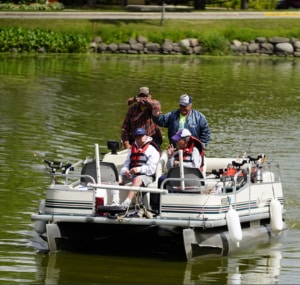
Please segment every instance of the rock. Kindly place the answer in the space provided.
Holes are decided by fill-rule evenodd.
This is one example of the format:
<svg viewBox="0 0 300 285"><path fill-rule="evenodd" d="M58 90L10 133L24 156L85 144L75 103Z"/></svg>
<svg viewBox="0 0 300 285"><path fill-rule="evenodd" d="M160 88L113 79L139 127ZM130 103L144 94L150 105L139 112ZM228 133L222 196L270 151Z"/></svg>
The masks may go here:
<svg viewBox="0 0 300 285"><path fill-rule="evenodd" d="M233 40L232 42L232 46L233 45L237 48L238 48L243 44L238 40Z"/></svg>
<svg viewBox="0 0 300 285"><path fill-rule="evenodd" d="M173 49L173 42L171 40L165 39L161 47L164 54L165 53L170 53Z"/></svg>
<svg viewBox="0 0 300 285"><path fill-rule="evenodd" d="M260 43L266 43L267 41L268 40L264 37L257 37L255 40L255 42Z"/></svg>
<svg viewBox="0 0 300 285"><path fill-rule="evenodd" d="M172 51L175 53L181 53L181 46L180 48L179 43L175 43L174 42Z"/></svg>
<svg viewBox="0 0 300 285"><path fill-rule="evenodd" d="M137 42L135 43L130 44L131 49L134 50L139 51L143 51L144 49L144 45L140 43Z"/></svg>
<svg viewBox="0 0 300 285"><path fill-rule="evenodd" d="M300 57L300 52L296 51L298 52L294 52L294 56L296 57Z"/></svg>
<svg viewBox="0 0 300 285"><path fill-rule="evenodd" d="M274 46L270 43L261 43L260 46L260 53L268 54L272 54L274 50Z"/></svg>
<svg viewBox="0 0 300 285"><path fill-rule="evenodd" d="M145 49L146 48L148 52L157 53L155 52L160 52L161 48L161 46L157 43L148 43L145 45Z"/></svg>
<svg viewBox="0 0 300 285"><path fill-rule="evenodd" d="M287 38L283 37L270 37L268 41L273 44L282 43L288 43L291 41Z"/></svg>
<svg viewBox="0 0 300 285"><path fill-rule="evenodd" d="M193 48L192 47L188 47L182 46L181 48L182 54L186 55L190 55L193 54Z"/></svg>
<svg viewBox="0 0 300 285"><path fill-rule="evenodd" d="M123 51L128 52L131 48L131 46L129 44L125 43L121 43L120 45L119 43L119 48L120 52L125 52Z"/></svg>
<svg viewBox="0 0 300 285"><path fill-rule="evenodd" d="M147 39L147 38L142 36L138 36L137 41L138 42L144 45L146 44L148 40Z"/></svg>
<svg viewBox="0 0 300 285"><path fill-rule="evenodd" d="M92 49L97 50L98 46L96 42L95 43L94 41L90 43L90 49Z"/></svg>
<svg viewBox="0 0 300 285"><path fill-rule="evenodd" d="M133 38L130 38L128 42L130 45L133 44L137 43L137 40Z"/></svg>
<svg viewBox="0 0 300 285"><path fill-rule="evenodd" d="M294 41L293 46L294 44L294 48L296 51L300 51L300 41Z"/></svg>
<svg viewBox="0 0 300 285"><path fill-rule="evenodd" d="M112 43L108 45L107 48L108 51L115 52L118 50L118 45L114 43Z"/></svg>
<svg viewBox="0 0 300 285"><path fill-rule="evenodd" d="M293 45L289 43L279 43L275 45L275 52L278 53L286 55L290 55L293 54L294 50Z"/></svg>
<svg viewBox="0 0 300 285"><path fill-rule="evenodd" d="M103 43L101 37L95 37L92 43L90 43L89 50L91 52L96 51L100 53L103 52L137 54L181 54L188 55L192 54L201 55L205 54L207 50L204 44L201 44L197 38L189 38L183 39L176 43L169 39L165 39L162 44L150 42L148 44L148 39L143 36L138 36L137 39L131 38L129 39L128 43L122 43L118 45L114 43L107 44ZM224 49L225 54L228 47L232 52L238 55L242 55L246 54L251 55L262 55L292 56L299 57L300 49L300 41L296 38L289 39L284 37L275 36L268 39L268 40L264 37L258 37L255 39L248 42L242 41L235 39L230 43L228 42L226 47Z"/></svg>
<svg viewBox="0 0 300 285"><path fill-rule="evenodd" d="M106 51L107 49L107 45L104 43L102 43L98 45L98 52L101 52L99 53Z"/></svg>
<svg viewBox="0 0 300 285"><path fill-rule="evenodd" d="M196 47L200 44L199 43L198 39L194 38L191 38L190 41L190 47Z"/></svg>
<svg viewBox="0 0 300 285"><path fill-rule="evenodd" d="M190 47L190 43L189 39L184 39L180 41L179 44L182 48L186 48Z"/></svg>
<svg viewBox="0 0 300 285"><path fill-rule="evenodd" d="M205 53L205 49L201 46L199 45L193 48L193 52L198 55L204 54Z"/></svg>
<svg viewBox="0 0 300 285"><path fill-rule="evenodd" d="M259 52L259 48L260 48L258 43L250 43L248 46L248 52L253 53L257 53Z"/></svg>

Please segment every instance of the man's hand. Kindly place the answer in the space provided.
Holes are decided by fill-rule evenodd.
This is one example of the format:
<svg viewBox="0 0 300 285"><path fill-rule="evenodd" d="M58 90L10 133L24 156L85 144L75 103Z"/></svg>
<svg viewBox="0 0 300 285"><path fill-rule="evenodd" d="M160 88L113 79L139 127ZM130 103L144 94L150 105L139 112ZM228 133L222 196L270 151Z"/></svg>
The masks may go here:
<svg viewBox="0 0 300 285"><path fill-rule="evenodd" d="M126 176L129 180L131 177L131 175L129 170L126 170L125 173Z"/></svg>
<svg viewBox="0 0 300 285"><path fill-rule="evenodd" d="M135 101L135 97L132 97L128 99L127 102L128 106L132 105Z"/></svg>
<svg viewBox="0 0 300 285"><path fill-rule="evenodd" d="M156 100L152 100L152 105L151 103L152 107L151 105L152 109L152 115L156 117L160 115L161 113L161 106L160 102Z"/></svg>
<svg viewBox="0 0 300 285"><path fill-rule="evenodd" d="M170 144L167 149L167 153L169 157L173 156L175 149L173 145L174 144Z"/></svg>
<svg viewBox="0 0 300 285"><path fill-rule="evenodd" d="M129 172L131 173L129 174L133 174L133 175L138 173L138 168L134 167L135 168L131 168Z"/></svg>
<svg viewBox="0 0 300 285"><path fill-rule="evenodd" d="M128 106L129 106L136 102L148 107L151 107L152 103L151 96L146 96L148 97L132 97L127 100L127 102Z"/></svg>
<svg viewBox="0 0 300 285"><path fill-rule="evenodd" d="M129 142L130 141L124 141L123 144L125 149L130 149L131 147L131 146Z"/></svg>

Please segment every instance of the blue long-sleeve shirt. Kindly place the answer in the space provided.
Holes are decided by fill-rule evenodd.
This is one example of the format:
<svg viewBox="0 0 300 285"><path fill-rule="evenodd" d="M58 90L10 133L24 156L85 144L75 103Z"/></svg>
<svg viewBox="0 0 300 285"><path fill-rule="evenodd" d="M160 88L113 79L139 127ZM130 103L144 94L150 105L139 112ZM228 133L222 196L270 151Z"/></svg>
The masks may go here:
<svg viewBox="0 0 300 285"><path fill-rule="evenodd" d="M205 116L200 112L196 110L192 109L191 110L186 119L185 123L184 128L186 128L190 131L193 136L201 140L205 148L210 141L210 130ZM168 128L168 137L170 142L175 146L175 142L171 138L176 134L179 129L179 125L180 111L179 109L172 111L165 114L161 114L157 117L153 116L153 120L157 125Z"/></svg>

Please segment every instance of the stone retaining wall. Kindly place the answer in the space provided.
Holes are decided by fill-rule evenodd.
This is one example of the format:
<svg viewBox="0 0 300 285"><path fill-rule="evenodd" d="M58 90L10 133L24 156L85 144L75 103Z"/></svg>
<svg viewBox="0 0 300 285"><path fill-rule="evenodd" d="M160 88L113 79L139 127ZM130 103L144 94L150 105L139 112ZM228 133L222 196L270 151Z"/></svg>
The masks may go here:
<svg viewBox="0 0 300 285"><path fill-rule="evenodd" d="M90 45L90 52L107 53L141 54L184 54L189 55L193 54L198 55L203 55L207 53L207 48L195 38L184 39L177 43L172 42L171 40L165 39L162 44L149 42L146 37L140 36L136 39L131 39L126 43L117 44L113 43L107 44L103 43L100 37L95 38L93 42ZM300 57L300 41L295 38L290 39L276 36L271 38L259 37L249 42L242 42L238 40L234 40L230 43L228 43L228 48L233 54L240 55L266 55L289 56Z"/></svg>

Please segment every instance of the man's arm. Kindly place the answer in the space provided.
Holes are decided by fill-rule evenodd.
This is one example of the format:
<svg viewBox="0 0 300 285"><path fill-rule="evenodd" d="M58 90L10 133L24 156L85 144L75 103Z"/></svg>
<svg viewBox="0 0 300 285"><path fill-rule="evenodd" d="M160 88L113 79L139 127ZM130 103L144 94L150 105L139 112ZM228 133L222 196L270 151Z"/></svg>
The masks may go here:
<svg viewBox="0 0 300 285"><path fill-rule="evenodd" d="M154 174L155 174L158 162L159 162L160 155L156 148L151 145L150 145L147 150L146 153L148 156L149 157L147 162L146 164L141 166L140 174L141 173L150 176Z"/></svg>
<svg viewBox="0 0 300 285"><path fill-rule="evenodd" d="M125 175L126 171L130 170L129 169L130 161L131 154L131 150L129 150L125 161L120 171L121 176L122 175Z"/></svg>
<svg viewBox="0 0 300 285"><path fill-rule="evenodd" d="M194 146L192 153L192 159L193 167L200 168L202 159L200 155L199 150L195 147Z"/></svg>
<svg viewBox="0 0 300 285"><path fill-rule="evenodd" d="M200 127L200 132L199 137L204 146L204 149L207 146L210 141L210 131L207 120L206 119L204 115L202 115Z"/></svg>
<svg viewBox="0 0 300 285"><path fill-rule="evenodd" d="M172 112L171 112L164 114L161 113L157 116L153 115L153 111L152 113L152 117L154 122L161 127L168 127L169 125L170 117L172 116Z"/></svg>

